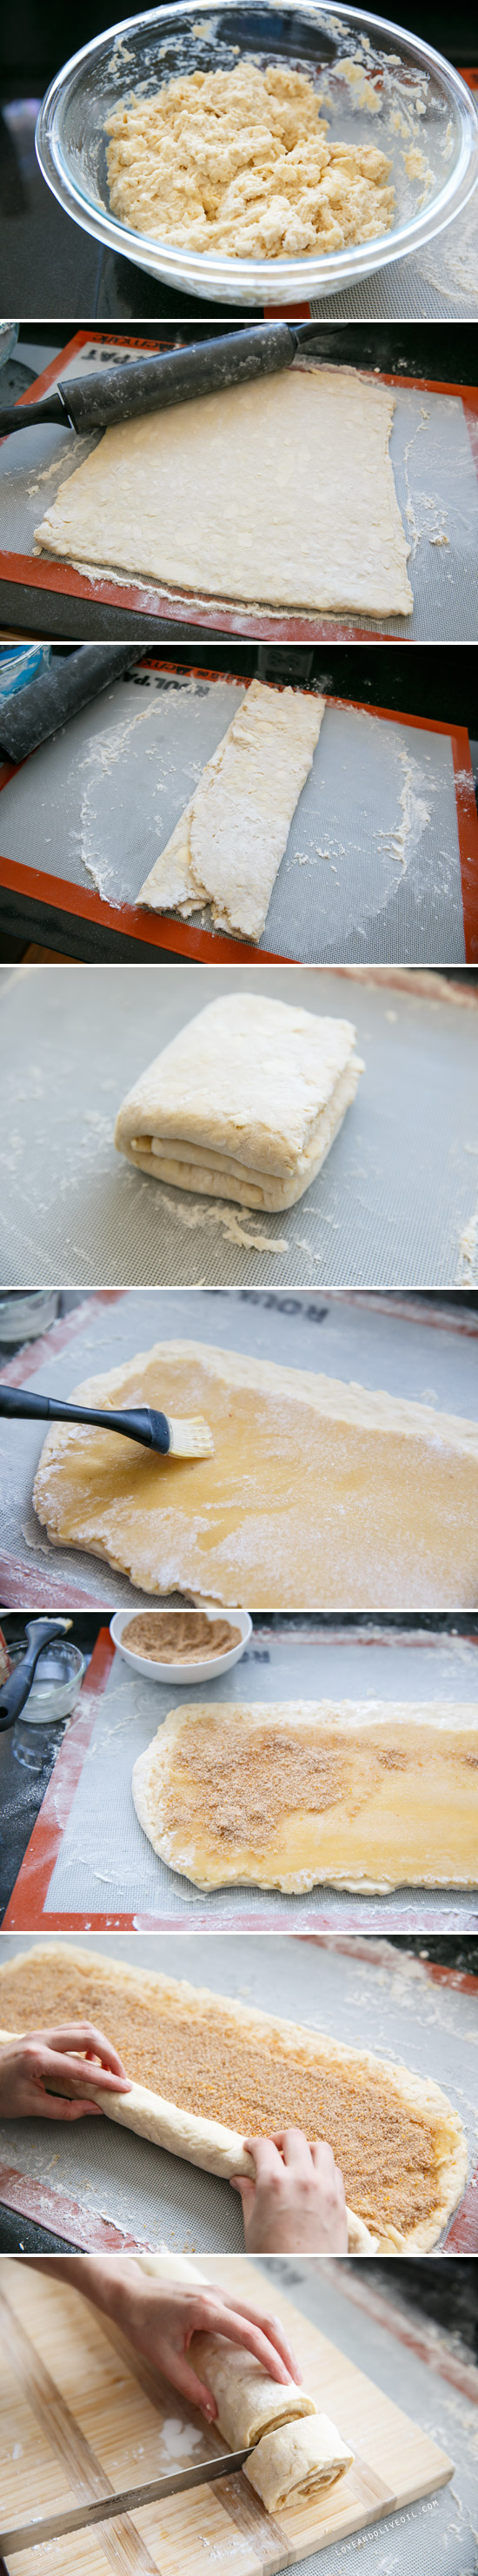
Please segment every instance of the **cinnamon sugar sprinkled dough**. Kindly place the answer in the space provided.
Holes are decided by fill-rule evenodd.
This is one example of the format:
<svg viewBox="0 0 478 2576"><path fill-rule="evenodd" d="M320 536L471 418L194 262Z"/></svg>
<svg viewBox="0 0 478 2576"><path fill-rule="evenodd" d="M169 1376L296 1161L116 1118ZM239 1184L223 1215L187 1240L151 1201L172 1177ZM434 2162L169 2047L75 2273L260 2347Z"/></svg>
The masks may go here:
<svg viewBox="0 0 478 2576"><path fill-rule="evenodd" d="M187 2110L225 2124L243 2136L268 2135L298 2124L311 2139L325 2137L331 2144L344 2177L347 2202L373 2231L431 2229L434 2242L443 2222L444 2174L449 2169L448 2206L453 2207L466 2174L466 2152L461 2124L440 2088L403 2068L385 2065L367 2052L344 2049L326 2038L172 1978L132 1969L50 1941L48 1947L20 1956L0 1971L0 2020L3 2028L30 2030L84 2017L104 2030L118 2050L131 2078Z"/></svg>
<svg viewBox="0 0 478 2576"><path fill-rule="evenodd" d="M478 1707L442 1702L425 1704L302 1702L279 1704L246 1701L240 1704L199 1703L175 1707L133 1767L133 1800L143 1829L163 1862L205 1890L232 1884L274 1886L289 1894L328 1884L369 1892L401 1885L476 1886L478 1837Z"/></svg>
<svg viewBox="0 0 478 2576"><path fill-rule="evenodd" d="M353 146L327 140L327 124L318 117L321 99L308 77L286 65L271 65L265 73L247 57L230 71L198 72L163 85L152 97L133 97L106 120L110 208L123 223L153 239L171 240L197 252L222 251L233 257L268 258L330 252L375 237L391 228L395 199L390 160L373 145Z"/></svg>
<svg viewBox="0 0 478 2576"><path fill-rule="evenodd" d="M204 1660L221 1653L225 1654L241 1641L241 1630L224 1620L214 1619L208 1620L204 1614L184 1613L177 1612L170 1615L164 1613L139 1615L133 1618L123 1630L121 1642L130 1651L143 1656L149 1660L184 1663Z"/></svg>

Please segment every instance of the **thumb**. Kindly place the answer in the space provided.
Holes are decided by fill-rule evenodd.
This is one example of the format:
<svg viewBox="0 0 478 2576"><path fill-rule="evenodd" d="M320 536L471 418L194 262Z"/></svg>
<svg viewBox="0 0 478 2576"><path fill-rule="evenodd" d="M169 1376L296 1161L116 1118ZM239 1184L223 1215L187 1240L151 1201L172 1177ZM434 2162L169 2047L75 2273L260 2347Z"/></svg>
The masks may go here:
<svg viewBox="0 0 478 2576"><path fill-rule="evenodd" d="M239 2193L241 2199L243 2214L249 2209L254 2198L256 2187L256 2183L251 2178L241 2177L234 2177L231 2182L231 2188Z"/></svg>
<svg viewBox="0 0 478 2576"><path fill-rule="evenodd" d="M217 2413L216 2402L210 2389L199 2378L186 2360L179 2356L168 2355L167 2374L172 2383L188 2402L198 2408L212 2421Z"/></svg>

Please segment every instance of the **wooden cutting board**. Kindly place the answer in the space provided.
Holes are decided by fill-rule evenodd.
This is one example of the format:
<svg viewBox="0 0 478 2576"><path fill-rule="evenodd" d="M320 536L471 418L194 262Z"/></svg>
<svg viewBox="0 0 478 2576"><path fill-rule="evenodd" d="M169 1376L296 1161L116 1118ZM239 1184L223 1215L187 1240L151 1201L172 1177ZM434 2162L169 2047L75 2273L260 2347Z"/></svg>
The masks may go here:
<svg viewBox="0 0 478 2576"><path fill-rule="evenodd" d="M0 2274L0 2485L2 2526L99 2496L215 2453L226 2446L164 2380L134 2353L118 2330L105 2326L79 2294L6 2258ZM48 2547L48 2570L61 2576L104 2576L105 2562L121 2576L194 2576L210 2562L219 2576L255 2576L282 2569L427 2494L449 2480L454 2465L423 2432L294 2307L274 2279L274 2304L294 2345L306 2386L356 2450L355 2469L322 2499L285 2509L269 2517L242 2474L171 2498L72 2539L59 2539ZM257 2303L270 2301L270 2284L252 2263L240 2257L213 2261L211 2278ZM7 2561L10 2576L37 2576L38 2558L30 2548Z"/></svg>

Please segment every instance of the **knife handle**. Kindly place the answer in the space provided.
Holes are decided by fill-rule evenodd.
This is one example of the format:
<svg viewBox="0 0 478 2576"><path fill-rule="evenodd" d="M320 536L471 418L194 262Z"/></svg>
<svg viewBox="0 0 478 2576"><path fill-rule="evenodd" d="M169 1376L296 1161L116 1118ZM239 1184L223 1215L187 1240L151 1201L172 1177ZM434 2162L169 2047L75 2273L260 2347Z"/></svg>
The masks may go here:
<svg viewBox="0 0 478 2576"><path fill-rule="evenodd" d="M137 364L118 366L94 378L76 378L60 383L59 390L75 431L93 431L212 392L223 392L231 386L291 365L295 354L295 344L287 321L274 324L262 324L143 359Z"/></svg>

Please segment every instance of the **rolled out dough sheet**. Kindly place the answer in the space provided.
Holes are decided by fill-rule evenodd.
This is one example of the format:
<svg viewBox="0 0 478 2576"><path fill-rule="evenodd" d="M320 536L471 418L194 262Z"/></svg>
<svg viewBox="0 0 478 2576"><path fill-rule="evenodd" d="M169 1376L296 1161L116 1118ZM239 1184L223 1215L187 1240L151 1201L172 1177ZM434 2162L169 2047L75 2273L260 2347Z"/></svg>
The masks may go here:
<svg viewBox="0 0 478 2576"><path fill-rule="evenodd" d="M268 906L298 800L310 768L325 708L325 699L289 689L278 690L253 681L211 760L207 764L193 796L140 891L139 904L161 909L173 906L185 917L202 901L209 902L216 925L258 942L265 925Z"/></svg>
<svg viewBox="0 0 478 2576"><path fill-rule="evenodd" d="M385 1893L398 1886L476 1887L478 1874L478 1706L437 1703L392 1705L370 1702L196 1703L176 1705L133 1766L132 1797L141 1826L164 1863L205 1891L233 1884L280 1888L285 1893L306 1892L319 1883L362 1893Z"/></svg>
<svg viewBox="0 0 478 2576"><path fill-rule="evenodd" d="M467 2151L462 2122L440 2087L406 2068L288 2021L158 1972L141 1972L50 1939L46 1948L39 1947L0 1968L0 2016L5 2032L53 2027L63 2020L86 2020L103 2030L115 2045L132 2080L132 2093L108 2097L107 2117L196 2164L228 2177L252 2169L243 2140L297 2126L310 2138L327 2137L344 2177L352 2247L357 2224L376 2231L373 2250L429 2251L462 2193L467 2171Z"/></svg>
<svg viewBox="0 0 478 2576"><path fill-rule="evenodd" d="M116 1122L115 1145L141 1171L191 1190L232 1199L245 1206L272 1209L290 1205L300 1198L321 1167L356 1091L362 1066L354 1051L356 1033L350 1021L324 1018L261 994L242 992L216 999L186 1025L154 1061L126 1097Z"/></svg>
<svg viewBox="0 0 478 2576"><path fill-rule="evenodd" d="M35 1509L53 1544L62 1542L98 1554L151 1596L169 1596L175 1589L188 1599L280 1610L478 1607L478 1424L307 1371L291 1369L192 1341L169 1341L75 1387L72 1397L88 1405L120 1407L145 1402L178 1418L202 1415L210 1425L215 1450L208 1460L160 1459L107 1431L61 1423L47 1432L34 1483Z"/></svg>
<svg viewBox="0 0 478 2576"><path fill-rule="evenodd" d="M395 399L389 387L344 368L294 366L291 371L245 384L109 428L82 465L62 485L34 534L37 547L98 569L107 566L202 595L312 611L355 612L381 618L411 614L414 601L406 566L410 551L399 509L388 449Z"/></svg>

